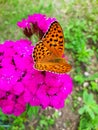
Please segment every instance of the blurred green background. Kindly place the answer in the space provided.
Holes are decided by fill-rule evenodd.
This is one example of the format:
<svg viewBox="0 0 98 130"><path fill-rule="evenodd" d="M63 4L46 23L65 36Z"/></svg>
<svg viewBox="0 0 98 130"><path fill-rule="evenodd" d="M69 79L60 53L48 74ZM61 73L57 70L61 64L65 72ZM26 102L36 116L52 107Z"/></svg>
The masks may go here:
<svg viewBox="0 0 98 130"><path fill-rule="evenodd" d="M32 130L72 130L98 130L98 0L85 0L87 1L79 0L0 0L0 43L2 43L6 40L10 39L13 40L17 40L21 38L25 38L21 30L16 26L17 22L22 20L23 18L27 18L28 15L36 13L40 13L45 14L49 17L54 17L58 20L62 27L64 32L65 42L66 42L65 47L66 47L65 52L73 68L70 73L73 79L74 83L74 87L72 95L67 99L65 103L65 107L61 110L57 111L52 109L43 110L36 108L28 107L27 111L19 117L10 116L4 115L0 110L0 130L27 130L25 129Z"/></svg>

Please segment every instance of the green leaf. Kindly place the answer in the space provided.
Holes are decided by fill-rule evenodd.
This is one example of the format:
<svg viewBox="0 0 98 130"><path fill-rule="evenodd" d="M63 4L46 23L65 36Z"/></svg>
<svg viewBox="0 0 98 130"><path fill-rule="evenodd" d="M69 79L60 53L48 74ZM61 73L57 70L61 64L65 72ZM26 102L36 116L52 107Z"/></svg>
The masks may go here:
<svg viewBox="0 0 98 130"><path fill-rule="evenodd" d="M92 108L95 113L98 114L98 104L95 104L95 106L94 104Z"/></svg>
<svg viewBox="0 0 98 130"><path fill-rule="evenodd" d="M83 94L83 101L87 104L89 100L89 96L90 97L86 90L85 90Z"/></svg>
<svg viewBox="0 0 98 130"><path fill-rule="evenodd" d="M39 108L37 107L33 107L29 106L27 113L30 119L31 119L33 115L36 116L38 115L38 112Z"/></svg>
<svg viewBox="0 0 98 130"><path fill-rule="evenodd" d="M83 75L76 75L74 78L75 81L81 84L84 82L85 78L84 79Z"/></svg>
<svg viewBox="0 0 98 130"><path fill-rule="evenodd" d="M81 107L78 111L81 116L85 111L85 106L83 107Z"/></svg>
<svg viewBox="0 0 98 130"><path fill-rule="evenodd" d="M95 73L87 78L86 80L94 80L98 79L98 72Z"/></svg>
<svg viewBox="0 0 98 130"><path fill-rule="evenodd" d="M87 112L92 119L96 118L95 117L95 115L92 109L88 107Z"/></svg>
<svg viewBox="0 0 98 130"><path fill-rule="evenodd" d="M98 84L94 81L92 81L90 82L91 86L91 90L96 91L98 92Z"/></svg>

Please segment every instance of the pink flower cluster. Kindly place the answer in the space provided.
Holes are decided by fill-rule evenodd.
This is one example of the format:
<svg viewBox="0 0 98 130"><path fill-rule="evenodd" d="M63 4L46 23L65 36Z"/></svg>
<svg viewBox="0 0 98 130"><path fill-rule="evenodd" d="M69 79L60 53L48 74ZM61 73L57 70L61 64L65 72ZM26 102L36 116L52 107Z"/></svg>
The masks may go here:
<svg viewBox="0 0 98 130"><path fill-rule="evenodd" d="M32 74L31 75L33 61L32 58L31 54L32 54L33 47L31 46L31 42L27 40L21 40L17 41L6 41L2 44L0 44L0 107L4 113L9 114L19 115L20 114L24 111L26 106L26 102L28 102L30 97L30 91L29 93L27 86L24 84L27 84L28 80ZM30 82L29 83L30 85Z"/></svg>
<svg viewBox="0 0 98 130"><path fill-rule="evenodd" d="M32 42L26 39L20 39L22 40L12 41L6 41L2 44L0 44L0 107L5 114L13 114L16 116L18 116L23 113L26 109L26 105L29 104L32 106L40 106L45 109L49 106L50 106L57 109L64 107L64 102L65 100L72 91L73 84L72 82L72 78L67 74L61 74L63 75L51 73L50 72L38 71L33 68L34 64L34 62L32 56L34 46L32 46ZM45 16L40 14L40 15L35 14L35 18L34 15L30 16L33 22L37 23L41 17L42 21L45 21ZM24 24L20 24L22 28L23 26L24 28ZM44 25L44 23L43 24L43 28L47 28ZM39 19L38 18L39 15Z"/></svg>
<svg viewBox="0 0 98 130"><path fill-rule="evenodd" d="M29 15L27 19L22 19L22 21L20 21L16 24L22 29L23 29L24 34L28 37L30 37L34 34L36 34L37 36L37 33L40 37L40 39L43 35L48 29L48 28L52 22L56 21L56 18L49 18L45 16L47 15L39 14L32 14L34 15Z"/></svg>

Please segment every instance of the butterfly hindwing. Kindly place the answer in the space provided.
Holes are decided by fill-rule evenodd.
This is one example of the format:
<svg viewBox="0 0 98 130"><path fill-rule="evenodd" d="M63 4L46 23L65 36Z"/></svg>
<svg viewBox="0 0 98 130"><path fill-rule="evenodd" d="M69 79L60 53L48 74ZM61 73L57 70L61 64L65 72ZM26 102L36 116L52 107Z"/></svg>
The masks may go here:
<svg viewBox="0 0 98 130"><path fill-rule="evenodd" d="M67 62L62 64L57 63L57 64L49 62L43 62L45 63L41 62L37 62L39 63L36 63L34 67L38 70L44 71L48 71L56 73L65 73L70 71L71 67Z"/></svg>

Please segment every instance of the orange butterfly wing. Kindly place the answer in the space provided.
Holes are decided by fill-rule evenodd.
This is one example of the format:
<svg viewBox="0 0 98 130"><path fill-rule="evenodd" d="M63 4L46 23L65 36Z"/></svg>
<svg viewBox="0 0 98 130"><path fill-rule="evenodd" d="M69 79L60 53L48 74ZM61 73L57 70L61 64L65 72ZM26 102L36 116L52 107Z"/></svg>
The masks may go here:
<svg viewBox="0 0 98 130"><path fill-rule="evenodd" d="M68 64L64 58L62 58L62 56L64 53L64 41L63 32L61 27L57 21L53 22L48 30L45 34L40 42L38 42L34 49L33 56L35 64L34 65L35 68L42 71L49 71L57 73L65 73L69 71L70 71L71 67L72 66Z"/></svg>
<svg viewBox="0 0 98 130"><path fill-rule="evenodd" d="M60 25L56 20L55 22L53 22L50 26L48 30L45 34L42 39L44 45L50 50L55 54L53 55L59 56L57 57L62 57L62 56L64 53L64 40L63 31Z"/></svg>

